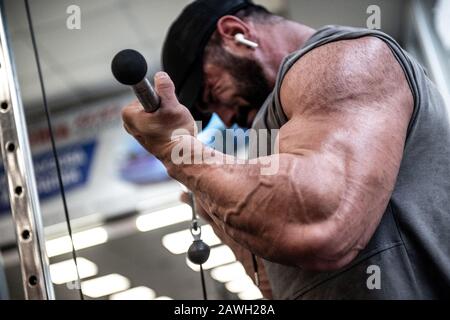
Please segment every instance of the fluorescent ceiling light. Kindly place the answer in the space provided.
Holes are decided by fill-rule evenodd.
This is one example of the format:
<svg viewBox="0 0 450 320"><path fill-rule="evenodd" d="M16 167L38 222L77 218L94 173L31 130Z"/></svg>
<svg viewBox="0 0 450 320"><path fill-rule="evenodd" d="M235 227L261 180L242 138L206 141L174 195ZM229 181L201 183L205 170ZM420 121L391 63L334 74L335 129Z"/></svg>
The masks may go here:
<svg viewBox="0 0 450 320"><path fill-rule="evenodd" d="M105 296L128 289L130 286L130 281L125 277L121 275L117 274L111 274L82 282L81 285L82 290L85 295L92 298L97 298Z"/></svg>
<svg viewBox="0 0 450 320"><path fill-rule="evenodd" d="M260 290L255 286L253 288L249 289L238 294L238 297L242 300L256 300L264 298Z"/></svg>
<svg viewBox="0 0 450 320"><path fill-rule="evenodd" d="M112 300L150 300L155 299L156 295L155 291L149 288L144 286L140 286L140 287L131 288L131 289L111 295L109 299Z"/></svg>
<svg viewBox="0 0 450 320"><path fill-rule="evenodd" d="M184 230L169 234L163 236L162 241L163 246L173 254L179 254L186 253L190 245L192 244L193 238L189 229ZM202 240L210 246L214 246L220 244L221 242L214 232L210 225L201 226L202 235L201 236Z"/></svg>
<svg viewBox="0 0 450 320"><path fill-rule="evenodd" d="M51 279L54 284L61 284L70 282L78 280L76 267L73 259L60 262L50 265L50 269ZM80 279L91 277L96 275L98 271L97 265L94 263L84 258L80 257L77 259L77 263Z"/></svg>
<svg viewBox="0 0 450 320"><path fill-rule="evenodd" d="M210 256L206 263L203 265L203 269L206 270L222 265L236 261L235 255L229 247L224 245L211 249ZM199 265L194 264L186 258L186 263L192 270L196 271L200 271Z"/></svg>
<svg viewBox="0 0 450 320"><path fill-rule="evenodd" d="M220 266L211 270L211 277L217 281L224 283L229 282L235 279L244 277L246 274L245 270L243 266L240 262L234 262L234 263L226 265Z"/></svg>
<svg viewBox="0 0 450 320"><path fill-rule="evenodd" d="M256 287L252 279L247 275L244 276L236 279L235 279L225 284L226 289L231 292L234 293L238 293L243 292Z"/></svg>
<svg viewBox="0 0 450 320"><path fill-rule="evenodd" d="M155 300L174 300L170 297L166 296L161 296L154 299Z"/></svg>
<svg viewBox="0 0 450 320"><path fill-rule="evenodd" d="M192 219L192 211L190 206L186 204L176 206L143 215L137 217L136 222L136 226L138 230L144 232L148 231L153 230Z"/></svg>
<svg viewBox="0 0 450 320"><path fill-rule="evenodd" d="M95 228L79 232L73 234L73 239L75 250L78 250L90 247L104 243L108 240L108 235L106 230L102 227L97 227ZM48 257L52 257L67 253L72 251L72 246L69 235L50 240L46 242L46 248Z"/></svg>

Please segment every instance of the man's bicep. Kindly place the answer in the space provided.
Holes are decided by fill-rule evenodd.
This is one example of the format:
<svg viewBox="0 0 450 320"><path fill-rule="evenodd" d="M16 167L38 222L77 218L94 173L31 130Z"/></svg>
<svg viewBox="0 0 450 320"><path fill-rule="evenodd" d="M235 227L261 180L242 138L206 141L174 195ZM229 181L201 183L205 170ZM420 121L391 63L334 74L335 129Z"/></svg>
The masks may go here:
<svg viewBox="0 0 450 320"><path fill-rule="evenodd" d="M322 158L320 168L316 168L317 172L328 171L336 176L336 167L345 168L339 172L335 182L341 184L339 195L339 211L328 222L334 223L343 246L347 246L349 250L358 250L368 242L378 224L395 184L403 152L407 129L412 110L412 97L405 77L401 68L386 45L376 38L362 38L357 40L341 41L320 47L307 54L294 65L284 79L281 94L281 102L289 121L280 129L280 152L308 155ZM319 180L316 187L320 189Z"/></svg>
<svg viewBox="0 0 450 320"><path fill-rule="evenodd" d="M355 151L358 157L365 156L359 152L371 152L376 148L382 148L377 153L389 150L402 154L406 132L412 112L413 101L411 92L402 69L390 50L383 41L373 37L365 37L360 39L340 41L324 45L309 52L295 63L284 78L281 89L281 105L289 120L280 130L280 152L296 153L295 149L317 151L343 143L342 148Z"/></svg>

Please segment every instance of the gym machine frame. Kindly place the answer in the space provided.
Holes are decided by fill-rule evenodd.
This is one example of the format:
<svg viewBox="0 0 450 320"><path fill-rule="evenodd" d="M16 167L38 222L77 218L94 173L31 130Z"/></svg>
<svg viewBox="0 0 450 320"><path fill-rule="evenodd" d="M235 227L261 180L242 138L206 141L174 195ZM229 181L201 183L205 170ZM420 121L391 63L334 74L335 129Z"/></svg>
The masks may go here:
<svg viewBox="0 0 450 320"><path fill-rule="evenodd" d="M15 230L20 261L23 287L26 299L41 300L54 299L54 292L50 277L48 260L45 248L45 238L42 225L41 214L26 126L24 111L20 96L14 65L12 58L10 41L7 36L7 28L5 19L3 2L0 0L0 137L1 151L7 182L11 211Z"/></svg>

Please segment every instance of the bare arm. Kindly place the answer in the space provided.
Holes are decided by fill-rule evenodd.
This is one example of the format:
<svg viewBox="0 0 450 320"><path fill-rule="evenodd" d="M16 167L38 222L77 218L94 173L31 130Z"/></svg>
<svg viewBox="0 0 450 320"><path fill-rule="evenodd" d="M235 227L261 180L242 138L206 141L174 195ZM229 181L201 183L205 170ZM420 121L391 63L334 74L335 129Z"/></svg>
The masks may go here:
<svg viewBox="0 0 450 320"><path fill-rule="evenodd" d="M287 74L282 86L281 101L289 121L279 130L280 154L269 157L280 163L277 175L267 176L260 174L262 165L185 164L175 165L166 154L161 157L172 177L180 181L193 191L211 217L232 239L260 256L273 261L320 270L335 269L349 263L367 243L378 225L394 186L402 156L407 127L412 111L412 97L403 73L389 49L381 41L374 38L361 39L332 43L313 50L297 62ZM193 137L185 136L170 144L192 144L198 145L197 151L206 158L219 153L204 146ZM124 112L125 123L132 123L131 118ZM141 131L127 127L136 136ZM151 151L151 147L138 138Z"/></svg>

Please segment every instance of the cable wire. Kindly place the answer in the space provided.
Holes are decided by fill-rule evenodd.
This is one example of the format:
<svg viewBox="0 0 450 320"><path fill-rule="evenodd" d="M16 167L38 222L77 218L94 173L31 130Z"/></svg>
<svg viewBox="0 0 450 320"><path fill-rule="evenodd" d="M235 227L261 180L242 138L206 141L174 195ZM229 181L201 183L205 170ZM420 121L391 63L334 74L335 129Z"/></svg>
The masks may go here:
<svg viewBox="0 0 450 320"><path fill-rule="evenodd" d="M62 172L56 148L56 144L52 125L46 92L40 60L33 24L31 14L30 6L28 0L24 0L26 12L31 38L34 53L36 62L40 86L43 102L43 104L51 142L53 157L54 157L60 191L62 199L64 212L68 231L72 249L72 257L75 264L78 284L76 287L79 293L81 301L85 299L81 288L81 283L77 260L77 256L74 244L72 231L68 209L64 186L62 178Z"/></svg>
<svg viewBox="0 0 450 320"><path fill-rule="evenodd" d="M201 283L202 284L203 298L204 300L208 300L206 286L205 282L203 266L201 264L200 266Z"/></svg>

